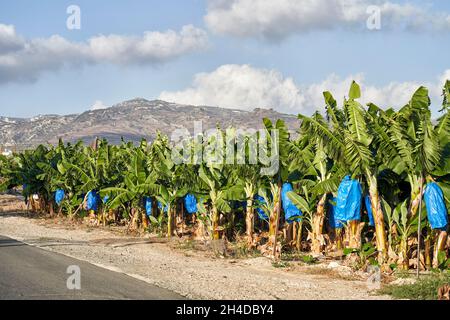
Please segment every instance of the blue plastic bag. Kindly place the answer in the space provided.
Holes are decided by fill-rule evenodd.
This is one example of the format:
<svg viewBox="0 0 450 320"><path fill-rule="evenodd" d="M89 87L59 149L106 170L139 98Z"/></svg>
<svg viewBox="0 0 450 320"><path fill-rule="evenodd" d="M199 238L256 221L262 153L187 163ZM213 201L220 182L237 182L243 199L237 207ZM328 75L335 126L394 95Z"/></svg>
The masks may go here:
<svg viewBox="0 0 450 320"><path fill-rule="evenodd" d="M343 224L338 220L336 220L335 215L335 210L336 206L334 205L337 203L337 199L338 198L334 197L330 200L335 204L329 203L328 209L329 225L334 229L339 229L343 228Z"/></svg>
<svg viewBox="0 0 450 320"><path fill-rule="evenodd" d="M146 213L146 214L149 218L152 214L152 199L149 197L144 197L144 205Z"/></svg>
<svg viewBox="0 0 450 320"><path fill-rule="evenodd" d="M430 182L432 183L427 184L424 191L424 199L426 206L428 219L433 230L434 229L439 229L446 228L448 224L448 218L447 211L444 200L444 196L441 188L434 182Z"/></svg>
<svg viewBox="0 0 450 320"><path fill-rule="evenodd" d="M60 189L58 189L57 191L56 189L55 196L55 201L58 206L60 205L63 200L65 196L65 194L64 190Z"/></svg>
<svg viewBox="0 0 450 320"><path fill-rule="evenodd" d="M368 214L369 220L369 226L373 226L375 225L374 220L371 204L370 197L371 196L367 195L364 197L365 207Z"/></svg>
<svg viewBox="0 0 450 320"><path fill-rule="evenodd" d="M184 203L186 210L189 214L195 214L197 211L197 202L196 197L192 194L187 194L184 199Z"/></svg>
<svg viewBox="0 0 450 320"><path fill-rule="evenodd" d="M269 218L265 212L260 206L266 203L263 197L259 195L255 195L254 199L256 203L257 206L256 211L260 219L266 220L270 219Z"/></svg>
<svg viewBox="0 0 450 320"><path fill-rule="evenodd" d="M297 208L289 198L287 194L288 192L293 191L293 188L291 183L285 183L282 185L281 194L282 204L283 210L285 214L285 220L289 223L297 222L301 221L301 218L302 214L301 210Z"/></svg>
<svg viewBox="0 0 450 320"><path fill-rule="evenodd" d="M93 190L89 192L87 198L87 210L91 210L96 211L98 210L98 204L100 200L100 197L97 191Z"/></svg>
<svg viewBox="0 0 450 320"><path fill-rule="evenodd" d="M166 214L168 210L168 205L165 206L163 210L163 205L159 200L157 204L159 209L159 210L164 211Z"/></svg>
<svg viewBox="0 0 450 320"><path fill-rule="evenodd" d="M361 186L357 180L351 179L349 175L346 175L340 184L338 190L335 212L335 219L341 222L356 221L360 221L361 217L361 213L362 191Z"/></svg>

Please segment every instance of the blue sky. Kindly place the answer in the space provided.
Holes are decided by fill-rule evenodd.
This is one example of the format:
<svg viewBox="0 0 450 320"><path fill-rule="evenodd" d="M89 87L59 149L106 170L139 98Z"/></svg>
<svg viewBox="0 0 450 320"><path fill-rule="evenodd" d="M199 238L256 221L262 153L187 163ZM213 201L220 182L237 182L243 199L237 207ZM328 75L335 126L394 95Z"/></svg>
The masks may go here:
<svg viewBox="0 0 450 320"><path fill-rule="evenodd" d="M265 0L254 0L255 9L248 7L248 0L232 0L234 6L224 5L222 0L116 1L95 0L55 1L4 0L0 2L0 25L14 26L14 35L6 28L5 34L24 43L33 44L36 39L44 39L35 51L26 52L2 49L2 37L0 32L0 115L26 117L47 113L66 114L86 111L93 105L107 106L136 97L151 99L160 98L182 103L203 104L250 109L257 107L272 107L280 111L293 113L302 112L309 113L321 106L321 91L330 89L339 99L343 97L352 78L362 83L363 92L367 88L366 102L373 101L385 107L403 105L419 84L428 85L434 103L433 108L438 110L439 88L450 74L448 58L450 50L450 1L409 1L391 0L386 6L386 1L355 0L360 9L373 2L381 6L381 30L373 31L366 30L364 13L356 18L340 18L339 3L346 0L317 1L323 3L322 8L296 9L296 5L312 6L308 0L288 0L278 1L286 10L269 8ZM100 54L86 45L91 38L114 34L129 39L142 37L145 31L160 32L164 37L169 29L180 37L173 49L178 49L186 37L194 43L174 54L172 48L157 57L147 57L138 49L125 63L120 59L128 53L116 54L112 42L106 42L107 52ZM83 48L74 50L64 47L63 53L54 54L45 41L55 34L72 44L85 44ZM66 26L66 8L73 3L81 8L81 30L68 30ZM2 51L5 57L14 59L15 65L2 68ZM185 36L181 29L190 25L194 28ZM410 30L416 19L421 23ZM442 24L429 26L440 19ZM326 16L330 11L338 17ZM132 48L142 48L138 42ZM30 58L37 59L32 64Z"/></svg>

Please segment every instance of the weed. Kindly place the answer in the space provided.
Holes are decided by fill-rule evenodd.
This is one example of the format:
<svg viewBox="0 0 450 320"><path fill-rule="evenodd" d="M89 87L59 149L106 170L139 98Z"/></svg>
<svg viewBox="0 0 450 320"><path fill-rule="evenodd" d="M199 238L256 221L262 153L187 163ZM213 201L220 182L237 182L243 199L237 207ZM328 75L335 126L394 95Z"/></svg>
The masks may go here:
<svg viewBox="0 0 450 320"><path fill-rule="evenodd" d="M450 284L450 273L441 273L428 276L424 276L416 282L412 284L394 285L395 284L388 285L378 291L378 294L387 294L399 299L424 300L438 300L438 289L444 285Z"/></svg>
<svg viewBox="0 0 450 320"><path fill-rule="evenodd" d="M272 262L272 266L276 268L286 268L290 266L291 265L287 262L283 261L278 261L276 262Z"/></svg>

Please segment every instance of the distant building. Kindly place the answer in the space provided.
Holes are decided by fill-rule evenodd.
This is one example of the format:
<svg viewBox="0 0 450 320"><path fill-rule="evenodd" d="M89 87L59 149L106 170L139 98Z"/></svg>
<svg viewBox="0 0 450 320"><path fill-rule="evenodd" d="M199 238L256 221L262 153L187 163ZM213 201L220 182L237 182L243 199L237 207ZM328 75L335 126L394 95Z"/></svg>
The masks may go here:
<svg viewBox="0 0 450 320"><path fill-rule="evenodd" d="M12 150L8 149L5 148L2 152L1 154L4 156L11 156L13 154Z"/></svg>
<svg viewBox="0 0 450 320"><path fill-rule="evenodd" d="M0 145L0 153L4 156L11 156L13 153L15 149L13 148L14 146L12 144L8 143L4 145Z"/></svg>

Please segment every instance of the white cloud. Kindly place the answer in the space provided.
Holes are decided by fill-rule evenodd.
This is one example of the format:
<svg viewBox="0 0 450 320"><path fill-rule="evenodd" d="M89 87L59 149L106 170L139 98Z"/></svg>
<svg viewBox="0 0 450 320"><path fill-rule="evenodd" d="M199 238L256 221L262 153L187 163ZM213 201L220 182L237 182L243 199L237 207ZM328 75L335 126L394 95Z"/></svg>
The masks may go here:
<svg viewBox="0 0 450 320"><path fill-rule="evenodd" d="M170 30L163 32L145 32L142 37L132 36L110 35L106 36L102 35L94 37L85 42L71 42L58 35L54 35L48 38L40 38L25 40L16 33L14 27L0 24L0 82L23 81L32 81L37 79L42 72L56 70L66 65L76 65L106 63L127 65L138 64L153 64L165 62L195 51L204 49L208 43L208 38L206 32L191 25L184 26L179 32Z"/></svg>
<svg viewBox="0 0 450 320"><path fill-rule="evenodd" d="M407 3L401 4L383 0L245 0L208 0L208 12L205 17L205 21L209 28L217 33L243 37L260 37L277 41L291 35L316 30L334 29L336 28L364 30L366 26L366 22L369 17L367 10L369 6L378 5L381 11L381 29L429 30L446 32L450 31L450 14L433 12L425 6L420 7Z"/></svg>
<svg viewBox="0 0 450 320"><path fill-rule="evenodd" d="M95 110L100 110L109 108L111 106L106 106L102 101L98 100L97 99L91 107L90 110L94 111Z"/></svg>
<svg viewBox="0 0 450 320"><path fill-rule="evenodd" d="M337 101L341 104L343 98L348 96L348 92L351 82L354 80L361 86L362 94L360 101L363 104L371 102L376 104L381 107L385 108L390 107L401 107L407 103L416 89L422 85L429 87L432 98L435 98L435 88L440 87L445 83L437 81L435 84L430 83L408 82L391 82L386 85L378 87L367 83L364 74L360 73L342 78L334 74L330 75L323 81L319 83L302 86L302 91L305 95L305 99L308 103L310 108L315 107L321 109L324 105L323 92L327 91L331 92ZM437 100L433 99L434 103Z"/></svg>
<svg viewBox="0 0 450 320"><path fill-rule="evenodd" d="M149 63L160 62L180 56L186 53L205 48L208 42L206 32L191 25L185 25L179 33L172 30L164 32L145 32L142 37L130 37L115 35L93 37L89 41L89 49L92 56L95 60L121 64L140 63Z"/></svg>
<svg viewBox="0 0 450 320"><path fill-rule="evenodd" d="M332 74L319 83L297 85L292 78L286 77L276 70L259 69L246 65L224 65L209 73L201 73L196 75L191 86L184 90L172 92L165 91L160 94L159 99L177 103L197 105L205 105L251 110L258 107L265 108L272 108L280 112L296 114L301 113L310 114L316 110L323 110L324 103L323 92L329 90L340 104L347 93L352 80L358 81L362 88L362 94L361 103L373 102L381 107L401 107L408 102L412 94L422 84L429 88L433 104L437 106L441 103L440 94L446 78L450 80L450 69L446 71L433 82L428 83L410 82L392 82L384 86L376 86L367 84L364 74L350 75L344 78Z"/></svg>
<svg viewBox="0 0 450 320"><path fill-rule="evenodd" d="M228 108L239 108L251 110L256 107L268 108L276 105L286 112L298 110L304 103L304 97L298 92L298 88L292 78L285 78L278 72L274 70L256 69L248 65L224 65L210 73L200 73L195 76L192 87L178 92L162 92L159 98L163 100L198 105L210 105Z"/></svg>
<svg viewBox="0 0 450 320"><path fill-rule="evenodd" d="M23 39L22 39L16 35L15 29L13 25L6 25L0 24L0 54L3 54L7 53L11 51L17 50L23 47Z"/></svg>

